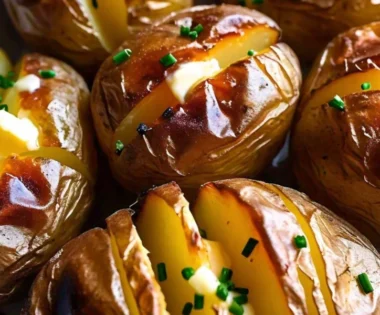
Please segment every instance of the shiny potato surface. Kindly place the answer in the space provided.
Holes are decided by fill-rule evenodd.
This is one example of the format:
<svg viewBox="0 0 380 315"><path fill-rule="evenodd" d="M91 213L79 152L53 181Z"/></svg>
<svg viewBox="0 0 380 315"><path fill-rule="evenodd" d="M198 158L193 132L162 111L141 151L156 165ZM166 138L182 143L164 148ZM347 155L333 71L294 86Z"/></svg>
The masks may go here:
<svg viewBox="0 0 380 315"><path fill-rule="evenodd" d="M376 247L380 247L380 187L378 162L380 146L379 120L380 80L380 23L374 23L369 25L353 29L336 37L327 47L321 58L317 59L306 81L299 112L297 117L292 140L293 166L300 185L312 198L326 205L351 222L372 240ZM343 100L344 110L335 109L327 104L337 95Z"/></svg>
<svg viewBox="0 0 380 315"><path fill-rule="evenodd" d="M62 58L68 61L87 75L95 74L98 67L113 49L120 45L123 40L127 37L129 32L144 25L152 23L156 19L160 18L173 11L187 7L192 3L188 0L147 1L143 0L70 0L66 1L62 0L16 0L5 0L4 2L16 28L27 42L44 53Z"/></svg>
<svg viewBox="0 0 380 315"><path fill-rule="evenodd" d="M275 20L283 30L283 40L293 48L302 62L313 62L318 53L322 51L327 43L340 33L354 27L380 20L380 2L371 0L266 0L261 4L251 4L255 1L226 0L221 2L236 4L246 4L248 7L259 10L266 14Z"/></svg>
<svg viewBox="0 0 380 315"><path fill-rule="evenodd" d="M130 59L116 66L113 58L107 59L98 72L92 94L92 111L100 144L108 156L115 177L127 189L137 191L175 179L182 187L191 189L208 180L225 178L233 176L254 176L268 164L281 146L293 116L301 82L301 76L297 58L287 45L278 42L280 31L274 22L260 13L236 6L197 6L170 16L160 24L144 31L127 40L117 52L127 49L132 51ZM180 35L180 26L195 28L198 24L204 27L196 40ZM170 53L178 61L170 67L162 66L160 59ZM125 149L116 151L117 143ZM249 50L255 50L253 57L248 55ZM141 132L141 123L146 129Z"/></svg>
<svg viewBox="0 0 380 315"><path fill-rule="evenodd" d="M36 272L66 242L77 234L86 216L93 197L95 154L89 119L89 92L82 78L70 67L60 61L37 54L30 54L23 57L13 73L9 64L0 75L1 86L6 82L12 82L13 87L6 85L0 92L2 98L0 114L0 290L0 303L11 297L22 283L24 278ZM51 74L51 78L45 78L43 70Z"/></svg>
<svg viewBox="0 0 380 315"><path fill-rule="evenodd" d="M57 307L64 307L72 312L81 310L83 314L98 314L101 309L104 314L125 314L125 310L117 309L116 305L126 305L130 314L135 314L132 308L138 300L141 314L155 314L153 310L149 313L143 307L148 299L123 299L130 294L126 290L124 296L117 290L129 288L124 283L141 284L141 277L131 281L130 272L140 270L144 264L134 263L135 268L127 267L126 261L134 262L129 251L113 245L122 243L126 249L136 248L136 243L150 252L137 251L144 260L149 271L144 275L156 276L158 286L151 286L144 292L150 297L153 292L163 294L167 304L162 304L161 313L180 314L188 301L195 307L194 295L203 295L203 309L192 309L192 314L303 314L359 315L380 314L380 255L369 241L350 225L322 206L311 201L307 196L288 188L244 179L233 179L204 184L200 189L197 200L190 212L189 204L177 184L173 182L150 190L141 201L136 213L136 230L132 225L128 212L122 210L107 220L107 230L96 229L86 233L66 245L45 267L36 280L31 292L28 314L53 314ZM225 297L216 294L217 287L227 279L222 276L225 267L232 271L228 278L233 284ZM124 253L123 269L114 265L119 253ZM124 269L127 275L126 282L119 281ZM366 275L367 282L359 281L359 275ZM159 265L164 265L165 274L159 272ZM96 234L103 237L91 242ZM184 269L194 270L186 276ZM110 221L114 221L114 229L110 228ZM242 295L245 301L237 303Z"/></svg>

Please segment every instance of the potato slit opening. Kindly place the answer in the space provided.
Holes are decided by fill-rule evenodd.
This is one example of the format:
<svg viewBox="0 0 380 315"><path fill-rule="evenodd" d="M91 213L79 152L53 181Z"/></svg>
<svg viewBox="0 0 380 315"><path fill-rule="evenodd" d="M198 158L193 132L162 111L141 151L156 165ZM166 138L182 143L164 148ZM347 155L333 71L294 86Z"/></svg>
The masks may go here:
<svg viewBox="0 0 380 315"><path fill-rule="evenodd" d="M278 40L278 31L265 26L258 26L251 29L246 30L245 33L239 36L231 36L217 43L214 48L207 53L202 61L216 59L222 71L236 62L244 58L248 58L248 50L252 49L259 54L266 50ZM121 140L126 145L132 141L137 135L136 129L140 123L144 123L150 125L158 119L167 108L177 106L180 102L173 93L166 80L158 85L151 93L139 102L123 120L115 131L114 140ZM206 80L216 75L214 75L204 77L195 83L189 91Z"/></svg>

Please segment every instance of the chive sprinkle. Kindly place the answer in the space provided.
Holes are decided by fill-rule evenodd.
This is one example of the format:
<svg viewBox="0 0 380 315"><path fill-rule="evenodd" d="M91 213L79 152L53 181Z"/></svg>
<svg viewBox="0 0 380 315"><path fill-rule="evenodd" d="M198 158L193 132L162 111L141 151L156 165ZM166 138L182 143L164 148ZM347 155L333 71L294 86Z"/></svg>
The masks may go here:
<svg viewBox="0 0 380 315"><path fill-rule="evenodd" d="M247 56L254 56L255 55L255 51L251 49L252 50L249 50L247 54L249 55Z"/></svg>
<svg viewBox="0 0 380 315"><path fill-rule="evenodd" d="M161 282L166 280L167 278L166 268L165 263L160 263L157 265L158 279Z"/></svg>
<svg viewBox="0 0 380 315"><path fill-rule="evenodd" d="M256 240L252 238L250 238L247 242L242 252L242 255L247 258L250 256L256 246L259 242Z"/></svg>
<svg viewBox="0 0 380 315"><path fill-rule="evenodd" d="M190 39L194 40L198 37L198 33L195 31L191 31L189 34Z"/></svg>
<svg viewBox="0 0 380 315"><path fill-rule="evenodd" d="M117 140L115 145L116 149L116 151L115 149L116 154L120 155L124 149L124 145L121 140Z"/></svg>
<svg viewBox="0 0 380 315"><path fill-rule="evenodd" d="M203 309L204 305L204 297L203 295L195 294L194 299L194 309L197 310Z"/></svg>
<svg viewBox="0 0 380 315"><path fill-rule="evenodd" d="M98 7L98 3L97 0L92 0L92 4L95 9L99 8Z"/></svg>
<svg viewBox="0 0 380 315"><path fill-rule="evenodd" d="M125 62L131 57L132 51L129 49L125 49L115 54L112 59L113 59L114 64L119 65Z"/></svg>
<svg viewBox="0 0 380 315"><path fill-rule="evenodd" d="M183 309L182 312L183 315L190 315L193 307L193 304L189 302L185 304Z"/></svg>
<svg viewBox="0 0 380 315"><path fill-rule="evenodd" d="M358 281L361 287L364 292L364 293L368 294L374 291L373 287L371 283L367 274L365 273L363 273L358 276Z"/></svg>
<svg viewBox="0 0 380 315"><path fill-rule="evenodd" d="M7 75L7 78L10 79L14 78L15 74L15 72L13 71L9 71Z"/></svg>
<svg viewBox="0 0 380 315"><path fill-rule="evenodd" d="M227 287L228 291L233 291L235 288L235 284L230 280L225 283Z"/></svg>
<svg viewBox="0 0 380 315"><path fill-rule="evenodd" d="M160 59L160 63L165 67L169 67L173 65L177 62L177 59L170 53L166 55Z"/></svg>
<svg viewBox="0 0 380 315"><path fill-rule="evenodd" d="M248 303L248 296L246 295L239 295L241 296L234 297L233 300L240 305L242 305Z"/></svg>
<svg viewBox="0 0 380 315"><path fill-rule="evenodd" d="M244 0L238 0L238 4L241 6L246 7L246 1Z"/></svg>
<svg viewBox="0 0 380 315"><path fill-rule="evenodd" d="M0 102L4 101L3 100L3 98L0 94Z"/></svg>
<svg viewBox="0 0 380 315"><path fill-rule="evenodd" d="M234 315L242 315L244 314L244 310L242 306L237 303L235 302L237 301L233 301L230 306L229 308L229 312Z"/></svg>
<svg viewBox="0 0 380 315"><path fill-rule="evenodd" d="M299 235L294 238L294 242L297 248L301 249L302 248L306 248L307 246L307 242L306 237L302 235Z"/></svg>
<svg viewBox="0 0 380 315"><path fill-rule="evenodd" d="M333 108L337 109L341 111L344 111L345 105L344 101L342 99L339 95L336 95L333 99L328 102L329 106Z"/></svg>
<svg viewBox="0 0 380 315"><path fill-rule="evenodd" d="M9 111L8 106L9 105L3 104L1 105L0 106L0 111L3 110L7 112Z"/></svg>
<svg viewBox="0 0 380 315"><path fill-rule="evenodd" d="M371 84L369 82L365 82L361 85L361 89L364 90L369 90L371 88Z"/></svg>
<svg viewBox="0 0 380 315"><path fill-rule="evenodd" d="M9 88L13 87L15 83L14 81L7 77L5 77L1 75L0 76L0 88L6 89Z"/></svg>
<svg viewBox="0 0 380 315"><path fill-rule="evenodd" d="M225 283L230 280L231 280L233 272L231 269L223 267L219 278L220 282Z"/></svg>
<svg viewBox="0 0 380 315"><path fill-rule="evenodd" d="M235 292L243 295L247 295L249 294L249 290L248 288L244 288L238 287L232 290Z"/></svg>
<svg viewBox="0 0 380 315"><path fill-rule="evenodd" d="M193 268L189 267L185 268L181 271L182 275L185 280L189 280L195 273L195 270Z"/></svg>
<svg viewBox="0 0 380 315"><path fill-rule="evenodd" d="M199 35L204 29L203 25L202 24L198 24L197 26L192 29L192 31L194 31Z"/></svg>
<svg viewBox="0 0 380 315"><path fill-rule="evenodd" d="M224 284L220 284L217 288L216 294L220 300L226 301L227 298L229 293L228 294L228 290L227 288Z"/></svg>
<svg viewBox="0 0 380 315"><path fill-rule="evenodd" d="M39 73L42 78L46 79L50 79L55 77L56 76L56 72L54 70L48 69L46 70L40 70Z"/></svg>
<svg viewBox="0 0 380 315"><path fill-rule="evenodd" d="M180 35L186 37L189 35L190 31L190 27L185 26L181 26L180 29Z"/></svg>

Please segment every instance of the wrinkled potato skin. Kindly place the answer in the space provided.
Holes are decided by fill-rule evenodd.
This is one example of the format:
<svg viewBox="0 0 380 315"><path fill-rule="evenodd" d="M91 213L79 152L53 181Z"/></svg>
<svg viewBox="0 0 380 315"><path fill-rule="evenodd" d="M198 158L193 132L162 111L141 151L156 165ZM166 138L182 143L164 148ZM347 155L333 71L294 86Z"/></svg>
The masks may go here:
<svg viewBox="0 0 380 315"><path fill-rule="evenodd" d="M380 20L380 3L375 3L371 0L266 0L260 5L253 5L247 0L248 6L261 11L275 20L279 25L283 31L283 40L293 48L302 62L312 62L319 52L323 50L326 44L338 34L351 28ZM234 0L221 1L223 2L237 4L241 2Z"/></svg>
<svg viewBox="0 0 380 315"><path fill-rule="evenodd" d="M274 45L264 54L238 61L214 77L201 83L188 94L185 103L177 106L174 116L167 120L159 118L144 137L137 136L126 147L120 156L115 155L115 143L113 136L117 127L134 107L173 71L182 63L194 60L199 60L218 42L237 33L242 29L262 25L277 29L276 24L260 13L235 6L216 6L196 7L170 16L159 25L142 33L124 43L123 48L129 48L135 53L128 62L116 67L110 59L106 60L99 71L95 81L92 96L92 110L98 136L102 148L108 155L114 175L127 190L138 191L149 188L153 184L161 184L174 179L183 188L193 189L205 181L226 178L234 176L254 176L270 161L282 144L293 115L298 98L301 81L301 76L297 58L287 45L280 43ZM195 42L179 35L178 21L191 18L194 25L203 24L204 30ZM175 55L178 63L167 70L157 61L169 52ZM271 75L277 86L261 71L259 65L266 69ZM271 73L271 65L282 69L286 75L281 75L281 69L276 73Z"/></svg>
<svg viewBox="0 0 380 315"><path fill-rule="evenodd" d="M346 108L342 113L331 108L326 104L320 104L316 107L310 109L307 103L311 96L313 91L328 84L332 80L355 73L363 72L380 66L380 23L376 23L352 30L339 36L328 45L321 58L317 60L306 82L302 102L296 120L292 141L293 167L302 189L314 199L332 209L351 222L374 243L380 249L380 175L378 163L380 155L380 131L379 127L380 115L380 92L376 90L371 90L350 94L344 98Z"/></svg>
<svg viewBox="0 0 380 315"><path fill-rule="evenodd" d="M0 303L4 302L15 293L25 277L37 272L48 259L69 240L77 234L86 217L92 201L95 174L89 175L96 167L96 155L90 126L88 109L89 93L83 80L72 68L57 60L36 54L24 56L20 63L20 71L25 74L38 74L39 69L55 69L57 78L41 80L41 87L33 93L21 92L17 110L25 110L40 132L39 142L42 150L49 149L40 156L41 151L27 152L19 156L15 155L6 157L0 168ZM56 160L54 156L50 157L50 149L55 149L58 156L67 151L82 168L74 169ZM83 167L85 174L79 172Z"/></svg>

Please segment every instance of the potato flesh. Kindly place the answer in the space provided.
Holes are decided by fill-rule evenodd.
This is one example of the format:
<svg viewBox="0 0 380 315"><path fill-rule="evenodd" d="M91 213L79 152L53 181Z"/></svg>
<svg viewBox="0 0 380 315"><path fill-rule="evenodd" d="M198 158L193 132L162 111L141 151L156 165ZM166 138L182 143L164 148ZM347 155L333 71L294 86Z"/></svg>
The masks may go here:
<svg viewBox="0 0 380 315"><path fill-rule="evenodd" d="M234 282L243 287L249 288L249 302L257 314L292 314L288 306L286 296L272 262L264 246L262 239L249 214L250 209L238 202L233 195L227 192L220 193L214 189L207 187L200 192L194 211L195 218L200 228L204 229L210 239L217 241L222 244L231 259L233 272L233 278ZM247 258L242 255L242 251L250 237L259 241L252 254Z"/></svg>
<svg viewBox="0 0 380 315"><path fill-rule="evenodd" d="M167 280L160 282L160 285L165 296L170 314L182 314L183 307L188 302L193 303L195 291L186 280L182 277L181 272L183 268L190 267L197 269L203 265L210 268L210 262L198 253L196 249L192 244L192 240L186 237L181 218L176 214L174 209L170 206L162 199L155 195L149 195L145 201L144 208L137 219L136 226L140 236L144 245L150 253L149 256L157 278L157 264L161 263L165 263L167 275ZM205 296L204 310L193 310L192 314L207 314L214 315L213 305L220 302L215 295ZM189 226L196 226L190 222L185 222ZM225 264L222 262L218 262L219 266ZM219 257L224 257L220 253ZM214 257L218 256L216 253Z"/></svg>
<svg viewBox="0 0 380 315"><path fill-rule="evenodd" d="M136 129L140 123L144 123L148 125L152 124L169 107L174 107L181 102L175 96L165 80L147 96L136 105L132 110L123 120L115 131L114 140L120 140L126 145L132 141L137 135ZM211 49L204 60L216 59L219 65L222 70L241 59L246 58L248 50L252 49L257 52L263 51L275 43L278 37L278 32L270 28L263 26L258 26L246 31L244 36L232 36L221 41ZM204 78L201 82L196 82L199 84L208 78Z"/></svg>
<svg viewBox="0 0 380 315"><path fill-rule="evenodd" d="M93 4L94 0L80 0L89 20L92 26L96 32L99 40L105 50L111 52L115 49L127 38L128 32L127 22L128 14L127 6L125 0L98 1L98 6L96 9Z"/></svg>

